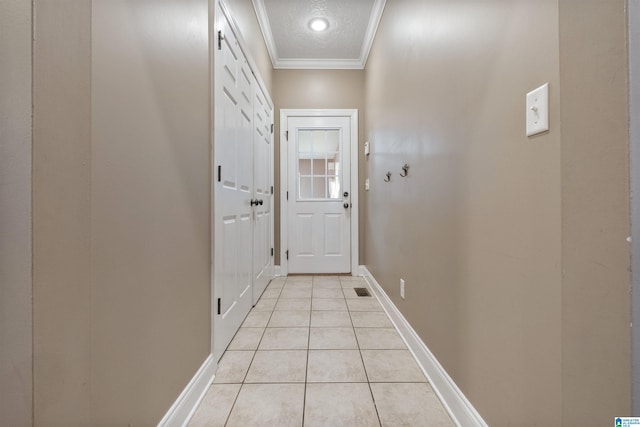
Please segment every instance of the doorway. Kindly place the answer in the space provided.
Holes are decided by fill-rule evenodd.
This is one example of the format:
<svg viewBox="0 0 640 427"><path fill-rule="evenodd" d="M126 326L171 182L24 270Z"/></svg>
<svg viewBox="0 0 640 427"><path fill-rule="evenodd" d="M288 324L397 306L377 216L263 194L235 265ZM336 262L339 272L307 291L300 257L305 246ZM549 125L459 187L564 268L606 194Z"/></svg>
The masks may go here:
<svg viewBox="0 0 640 427"><path fill-rule="evenodd" d="M280 141L281 165L281 273L324 274L350 273L357 274L358 262L358 171L357 110L281 110L281 137Z"/></svg>

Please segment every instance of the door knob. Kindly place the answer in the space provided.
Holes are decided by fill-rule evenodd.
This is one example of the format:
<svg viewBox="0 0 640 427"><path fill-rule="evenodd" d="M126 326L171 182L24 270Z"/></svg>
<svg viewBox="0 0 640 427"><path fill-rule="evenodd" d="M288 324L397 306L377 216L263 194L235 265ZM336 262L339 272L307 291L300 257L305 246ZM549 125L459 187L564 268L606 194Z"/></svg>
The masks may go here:
<svg viewBox="0 0 640 427"><path fill-rule="evenodd" d="M257 207L258 203L258 200L256 199L251 199L250 201L250 205L252 206L256 205Z"/></svg>
<svg viewBox="0 0 640 427"><path fill-rule="evenodd" d="M343 206L346 210L347 209L349 208L349 203L344 203Z"/></svg>
<svg viewBox="0 0 640 427"><path fill-rule="evenodd" d="M264 202L263 199L259 199L261 200L257 200L257 204L262 205L263 205Z"/></svg>

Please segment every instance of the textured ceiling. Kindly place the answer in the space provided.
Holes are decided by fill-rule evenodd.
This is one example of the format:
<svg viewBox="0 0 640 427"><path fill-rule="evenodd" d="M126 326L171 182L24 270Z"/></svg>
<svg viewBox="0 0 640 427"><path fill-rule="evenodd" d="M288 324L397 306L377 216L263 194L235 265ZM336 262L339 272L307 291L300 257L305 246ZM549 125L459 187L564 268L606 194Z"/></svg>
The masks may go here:
<svg viewBox="0 0 640 427"><path fill-rule="evenodd" d="M364 68L366 61L384 6L385 0L253 0L254 4L273 64L275 68ZM320 33L312 31L309 27L309 21L316 17L322 17L328 20L330 28Z"/></svg>

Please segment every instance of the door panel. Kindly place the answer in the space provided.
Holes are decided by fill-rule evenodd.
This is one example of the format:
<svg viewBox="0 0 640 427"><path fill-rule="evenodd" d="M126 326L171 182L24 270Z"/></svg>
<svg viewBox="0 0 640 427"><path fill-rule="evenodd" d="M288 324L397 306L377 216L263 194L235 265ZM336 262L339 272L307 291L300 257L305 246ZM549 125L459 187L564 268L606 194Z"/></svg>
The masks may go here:
<svg viewBox="0 0 640 427"><path fill-rule="evenodd" d="M254 129L253 133L254 171L254 200L260 202L254 208L253 259L253 302L256 303L269 282L273 276L273 258L271 254L272 242L272 196L271 192L272 178L272 166L273 136L271 132L272 118L272 110L256 82L254 96Z"/></svg>
<svg viewBox="0 0 640 427"><path fill-rule="evenodd" d="M346 117L290 117L287 126L289 138L288 143L288 174L287 185L291 196L288 202L289 220L289 259L288 270L292 273L345 273L351 271L351 205L349 184L351 179L350 174L350 120Z"/></svg>
<svg viewBox="0 0 640 427"><path fill-rule="evenodd" d="M324 238L325 243L324 254L326 256L340 256L345 255L342 253L341 240L341 236L343 235L342 228L342 214L328 213L324 216L325 223L324 228L325 235Z"/></svg>
<svg viewBox="0 0 640 427"><path fill-rule="evenodd" d="M251 262L252 212L250 201L253 191L253 166L252 141L253 113L251 103L247 101L247 94L251 94L251 81L246 78L249 69L227 21L223 19L219 27L225 35L220 50L215 50L215 93L220 95L215 97L214 170L217 175L214 182L213 232L214 236L213 299L214 310L213 335L213 352L216 359L220 357L252 306L252 266Z"/></svg>

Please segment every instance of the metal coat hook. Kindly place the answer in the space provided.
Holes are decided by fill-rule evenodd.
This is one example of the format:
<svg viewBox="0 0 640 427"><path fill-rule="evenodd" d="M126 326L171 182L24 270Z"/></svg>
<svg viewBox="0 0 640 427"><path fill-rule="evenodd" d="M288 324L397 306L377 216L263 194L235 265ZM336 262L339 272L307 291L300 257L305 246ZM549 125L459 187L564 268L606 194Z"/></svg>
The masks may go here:
<svg viewBox="0 0 640 427"><path fill-rule="evenodd" d="M408 164L404 164L404 167L403 165L402 170L404 171L404 175L403 173L400 173L401 178L402 177L406 177L408 174L409 168L410 168Z"/></svg>
<svg viewBox="0 0 640 427"><path fill-rule="evenodd" d="M391 174L392 176L391 172L387 172L386 175L386 179L384 179L384 182L390 182L391 180Z"/></svg>

